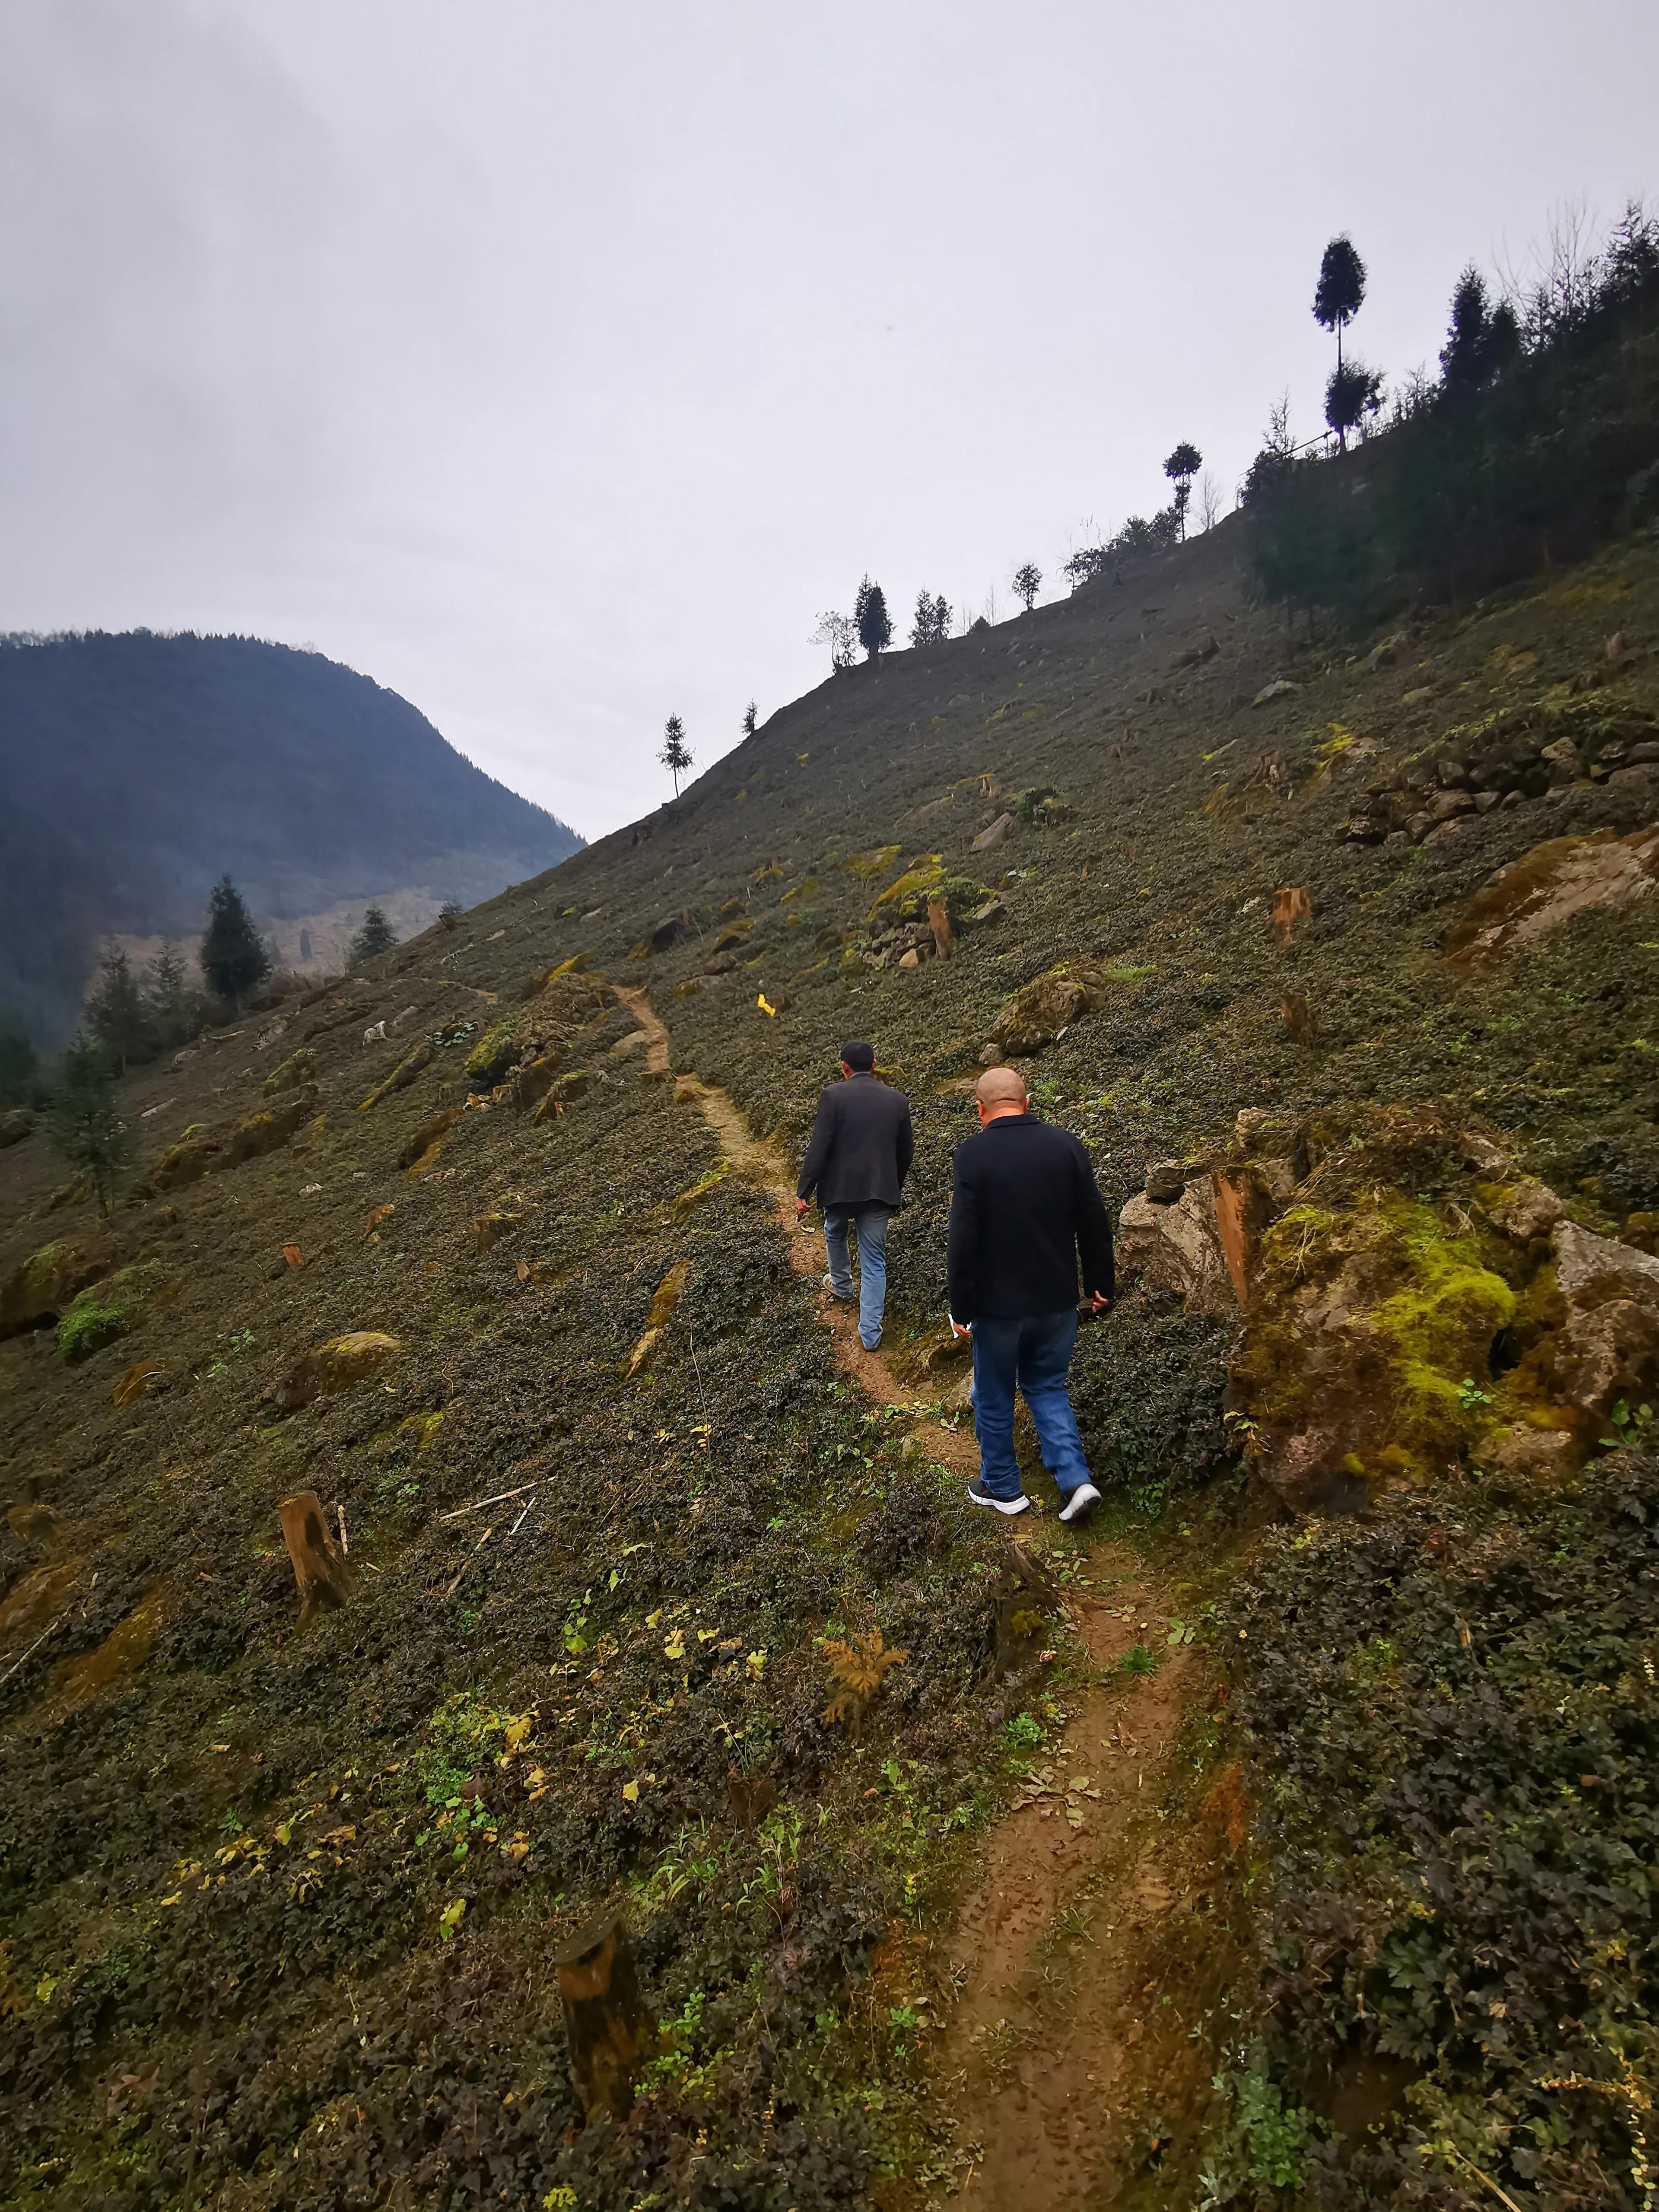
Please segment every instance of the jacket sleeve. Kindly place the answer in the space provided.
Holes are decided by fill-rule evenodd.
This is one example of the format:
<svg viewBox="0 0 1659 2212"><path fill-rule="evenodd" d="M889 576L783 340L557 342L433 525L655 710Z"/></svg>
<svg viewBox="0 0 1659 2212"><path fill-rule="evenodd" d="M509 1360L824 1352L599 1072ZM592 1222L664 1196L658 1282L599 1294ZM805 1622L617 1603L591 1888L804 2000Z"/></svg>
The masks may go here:
<svg viewBox="0 0 1659 2212"><path fill-rule="evenodd" d="M899 1182L902 1187L907 1177L913 1160L914 1145L912 1121L908 1100L902 1100L902 1111L896 1132L896 1160Z"/></svg>
<svg viewBox="0 0 1659 2212"><path fill-rule="evenodd" d="M1075 1151L1075 1229L1082 1264L1082 1281L1085 1295L1102 1294L1110 1298L1115 1293L1115 1267L1110 1220L1086 1152L1079 1141Z"/></svg>
<svg viewBox="0 0 1659 2212"><path fill-rule="evenodd" d="M820 1094L813 1129L805 1157L797 1188L797 1197L810 1200L826 1168L833 1146L836 1125L836 1097L830 1090Z"/></svg>
<svg viewBox="0 0 1659 2212"><path fill-rule="evenodd" d="M951 1314L959 1322L973 1320L976 1305L980 1231L979 1194L971 1179L963 1174L962 1153L959 1149L954 1161L954 1182L947 1231L946 1265L948 1304Z"/></svg>

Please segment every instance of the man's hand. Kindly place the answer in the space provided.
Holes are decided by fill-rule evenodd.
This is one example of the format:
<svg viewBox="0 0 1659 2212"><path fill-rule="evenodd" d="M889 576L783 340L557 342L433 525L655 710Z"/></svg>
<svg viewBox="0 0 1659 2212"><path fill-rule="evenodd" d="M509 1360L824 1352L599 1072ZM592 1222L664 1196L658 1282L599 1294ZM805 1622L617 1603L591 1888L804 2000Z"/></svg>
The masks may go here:
<svg viewBox="0 0 1659 2212"><path fill-rule="evenodd" d="M959 1323L953 1316L948 1316L949 1323L954 1338L958 1340L971 1338L971 1323Z"/></svg>
<svg viewBox="0 0 1659 2212"><path fill-rule="evenodd" d="M1105 1294L1096 1292L1091 1295L1092 1310L1097 1316L1103 1315L1110 1310L1111 1298Z"/></svg>
<svg viewBox="0 0 1659 2212"><path fill-rule="evenodd" d="M796 1212L798 1222L804 1218L808 1210L810 1200L798 1197L795 1201Z"/></svg>

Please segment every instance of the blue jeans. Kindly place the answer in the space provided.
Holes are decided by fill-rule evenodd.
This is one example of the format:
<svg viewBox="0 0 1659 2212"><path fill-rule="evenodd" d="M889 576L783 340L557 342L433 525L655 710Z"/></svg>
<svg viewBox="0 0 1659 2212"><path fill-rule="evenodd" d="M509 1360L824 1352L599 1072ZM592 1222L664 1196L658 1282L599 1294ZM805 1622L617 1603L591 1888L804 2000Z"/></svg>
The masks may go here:
<svg viewBox="0 0 1659 2212"><path fill-rule="evenodd" d="M1070 1307L1056 1314L1017 1318L979 1317L973 1323L973 1401L985 1489L994 1497L1009 1501L1024 1494L1013 1442L1016 1388L1024 1394L1037 1432L1042 1460L1063 1496L1091 1480L1066 1385L1078 1328L1077 1310Z"/></svg>
<svg viewBox="0 0 1659 2212"><path fill-rule="evenodd" d="M859 1334L866 1350L875 1350L881 1338L886 1280L885 1246L890 1215L884 1207L856 1211L826 1210L824 1216L825 1243L832 1285L837 1297L849 1297L854 1294L848 1230L855 1226L860 1263L859 1305Z"/></svg>

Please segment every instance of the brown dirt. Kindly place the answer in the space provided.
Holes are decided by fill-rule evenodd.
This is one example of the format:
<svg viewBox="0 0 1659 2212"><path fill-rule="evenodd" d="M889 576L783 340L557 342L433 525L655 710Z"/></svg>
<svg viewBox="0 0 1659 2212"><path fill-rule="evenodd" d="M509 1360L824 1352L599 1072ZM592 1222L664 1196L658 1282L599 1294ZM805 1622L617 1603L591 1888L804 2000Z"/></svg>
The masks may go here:
<svg viewBox="0 0 1659 2212"><path fill-rule="evenodd" d="M934 2091L944 2108L975 2116L959 2133L962 2205L1051 2212L1107 2200L1162 2139L1145 2121L1151 2063L1167 2085L1170 2062L1205 2047L1166 2051L1159 1963L1168 1918L1212 1873L1205 1838L1162 1818L1168 1761L1200 1671L1183 1648L1151 1675L1127 1678L1118 1663L1138 1641L1164 1651L1170 1596L1130 1547L1110 1543L1092 1554L1098 1596L1068 1600L1068 1611L1097 1682L1031 1779L1053 1790L1017 1805L990 1837L983 1879L964 1904L945 1964L954 1992ZM780 1140L757 1138L726 1091L681 1074L675 1097L696 1104L717 1134L730 1166L769 1193L796 1271L818 1285L827 1264L822 1232L796 1220L793 1176ZM850 1310L820 1289L818 1317L832 1335L837 1363L875 1401L922 1411L882 1353L863 1349ZM978 1467L972 1435L920 1419L913 1434L930 1457L966 1473ZM642 990L613 986L645 1033L649 1071L672 1073L670 1038ZM1043 1527L1034 1516L1007 1533L1011 1542L1030 1544ZM1076 1970L1056 1970L1061 1947Z"/></svg>

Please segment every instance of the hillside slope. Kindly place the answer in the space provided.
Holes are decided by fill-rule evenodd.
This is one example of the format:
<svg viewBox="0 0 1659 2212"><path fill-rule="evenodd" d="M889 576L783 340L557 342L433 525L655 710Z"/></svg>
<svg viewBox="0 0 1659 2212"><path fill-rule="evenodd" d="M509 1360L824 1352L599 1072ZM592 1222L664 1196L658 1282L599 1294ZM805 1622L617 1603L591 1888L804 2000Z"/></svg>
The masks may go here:
<svg viewBox="0 0 1659 2212"><path fill-rule="evenodd" d="M974 2180L1002 2107L1040 2097L1049 2050L1088 2098L1087 1993L1109 1990L1110 2099L1059 2185L1051 2164L1000 2181L1005 2203L1471 2205L1492 2178L1514 2200L1635 2212L1652 2050L1659 1485L1644 1410L1659 1380L1659 948L1650 832L1659 820L1659 545L1652 539L1384 641L1297 652L1241 592L1227 525L1142 571L999 628L832 678L654 815L392 954L348 987L282 1003L125 1086L137 1187L104 1226L32 1134L0 1152L0 1380L9 1411L0 1670L9 1778L0 1838L9 1934L0 2066L6 2204L445 2205L920 2206ZM1075 1396L1111 1512L1080 1534L1042 1516L1018 1555L962 1498L963 1378L940 1331L949 1164L986 1054L1018 1058L1042 1111L1078 1130L1134 1231L1118 1310L1079 1349ZM917 1166L891 1244L885 1396L843 1360L719 1093L793 1151L846 1035L867 1035L915 1110ZM627 2124L579 2123L550 1955L600 1908L623 1910L658 2035ZM309 1489L344 1515L356 1588L302 1631L276 1504ZM1056 1865L1037 1929L981 1896L1010 1992L993 2004L950 1947L980 1870ZM905 1655L859 1689L851 1638ZM668 1073L618 984L665 1026ZM1089 1796L1105 1765L1140 1825ZM953 917L950 957L933 956L929 896ZM973 2043L933 2030L979 2003Z"/></svg>
<svg viewBox="0 0 1659 2212"><path fill-rule="evenodd" d="M474 768L406 701L320 655L248 639L135 633L0 643L0 771L9 795L0 835L0 996L51 1043L70 1025L100 934L188 937L200 929L208 888L228 870L260 917L307 916L340 902L416 885L470 902L561 860L581 842L562 823Z"/></svg>

